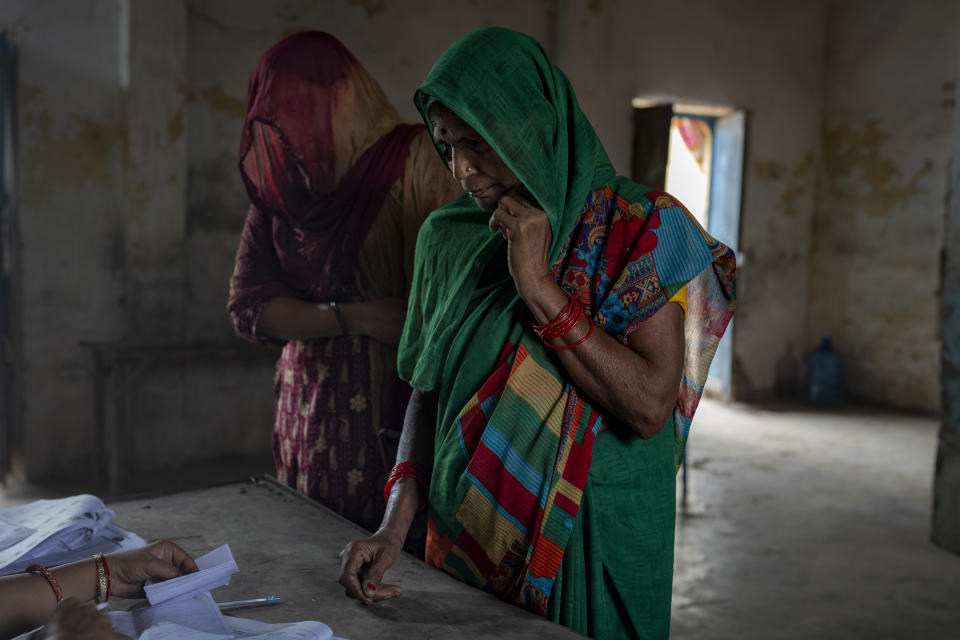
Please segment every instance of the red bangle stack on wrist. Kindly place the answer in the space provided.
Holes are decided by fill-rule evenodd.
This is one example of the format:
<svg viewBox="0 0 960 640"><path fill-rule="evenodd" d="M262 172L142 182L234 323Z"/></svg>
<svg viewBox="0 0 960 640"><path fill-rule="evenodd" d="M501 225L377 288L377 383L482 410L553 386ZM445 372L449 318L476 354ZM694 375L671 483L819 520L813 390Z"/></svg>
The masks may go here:
<svg viewBox="0 0 960 640"><path fill-rule="evenodd" d="M559 350L570 349L583 343L592 335L594 324L591 316L586 314L590 326L585 335L575 342L568 345L551 345L547 340L561 337L577 326L584 313L583 307L576 298L567 294L569 301L567 305L553 321L543 325L533 325L534 330L548 348Z"/></svg>
<svg viewBox="0 0 960 640"><path fill-rule="evenodd" d="M47 581L53 591L58 604L63 601L63 592L61 587L58 582L46 566L36 564L32 564L26 568L25 573L33 573L42 577Z"/></svg>
<svg viewBox="0 0 960 640"><path fill-rule="evenodd" d="M425 510L427 503L427 490L429 486L429 476L425 468L421 465L411 462L401 462L394 466L389 475L384 488L384 494L385 502L389 501L390 495L394 484L398 479L406 477L412 478L417 482L418 488L421 494L421 500L417 511Z"/></svg>

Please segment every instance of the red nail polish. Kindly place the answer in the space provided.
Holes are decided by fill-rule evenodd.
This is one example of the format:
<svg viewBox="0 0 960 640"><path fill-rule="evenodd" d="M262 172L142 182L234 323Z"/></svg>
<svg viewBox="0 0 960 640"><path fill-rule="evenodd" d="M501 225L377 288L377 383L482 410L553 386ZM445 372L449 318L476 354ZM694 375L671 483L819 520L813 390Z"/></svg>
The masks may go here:
<svg viewBox="0 0 960 640"><path fill-rule="evenodd" d="M376 587L372 582L368 582L367 587L369 591L376 591Z"/></svg>

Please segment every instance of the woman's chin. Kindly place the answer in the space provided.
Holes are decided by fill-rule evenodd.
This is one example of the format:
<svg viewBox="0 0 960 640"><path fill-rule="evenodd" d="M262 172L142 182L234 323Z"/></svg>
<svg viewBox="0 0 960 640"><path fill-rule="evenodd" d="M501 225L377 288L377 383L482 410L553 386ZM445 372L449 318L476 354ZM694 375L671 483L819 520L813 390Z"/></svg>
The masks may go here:
<svg viewBox="0 0 960 640"><path fill-rule="evenodd" d="M483 209L491 212L497 209L499 202L500 194L498 191L495 195L489 194L485 194L479 197L473 197L478 206Z"/></svg>

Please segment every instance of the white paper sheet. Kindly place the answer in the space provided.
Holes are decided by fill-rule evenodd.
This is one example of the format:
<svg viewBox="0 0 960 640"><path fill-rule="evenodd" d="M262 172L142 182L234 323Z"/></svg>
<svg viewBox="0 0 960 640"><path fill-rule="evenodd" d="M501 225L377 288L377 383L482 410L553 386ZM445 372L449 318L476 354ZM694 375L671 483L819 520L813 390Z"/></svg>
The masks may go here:
<svg viewBox="0 0 960 640"><path fill-rule="evenodd" d="M255 624L243 627L262 626L271 628L262 634L251 635L247 633L240 633L234 628L235 635L220 635L201 632L173 623L161 623L149 629L139 636L139 640L318 640L345 640L333 637L328 626L318 622L305 622L282 624L270 624L253 621L247 621Z"/></svg>
<svg viewBox="0 0 960 640"><path fill-rule="evenodd" d="M166 623L160 623L142 633L137 640L234 640L235 636L231 635L214 634L197 631L188 628L174 623L164 622Z"/></svg>
<svg viewBox="0 0 960 640"><path fill-rule="evenodd" d="M313 621L305 621L293 623L267 623L244 618L225 616L225 621L238 638L249 640L343 640L334 638L332 631L329 626L321 622Z"/></svg>
<svg viewBox="0 0 960 640"><path fill-rule="evenodd" d="M56 500L41 500L0 510L0 517L5 523L32 530L28 535L0 550L0 571L21 558L39 558L50 554L67 552L84 546L111 521L115 514L98 498L87 493Z"/></svg>
<svg viewBox="0 0 960 640"><path fill-rule="evenodd" d="M217 587L229 584L231 576L239 571L228 545L224 545L195 560L200 571L165 581L147 584L144 589L145 594L151 605L188 598L201 593L207 592Z"/></svg>
<svg viewBox="0 0 960 640"><path fill-rule="evenodd" d="M4 550L23 540L33 533L33 529L21 526L13 523L7 522L0 516L0 550Z"/></svg>
<svg viewBox="0 0 960 640"><path fill-rule="evenodd" d="M233 637L233 633L227 625L222 614L209 592L191 598L165 603L155 606L144 606L125 611L111 611L108 615L116 631L131 638L137 638L146 631L162 623L173 623L195 631L221 636Z"/></svg>
<svg viewBox="0 0 960 640"><path fill-rule="evenodd" d="M83 545L78 548L53 552L43 555L38 555L31 553L0 569L0 575L6 575L23 572L30 564L37 562L48 567L52 567L67 563L86 559L97 553L109 553L122 550L139 548L146 545L146 541L136 534L125 530L113 524L108 524Z"/></svg>

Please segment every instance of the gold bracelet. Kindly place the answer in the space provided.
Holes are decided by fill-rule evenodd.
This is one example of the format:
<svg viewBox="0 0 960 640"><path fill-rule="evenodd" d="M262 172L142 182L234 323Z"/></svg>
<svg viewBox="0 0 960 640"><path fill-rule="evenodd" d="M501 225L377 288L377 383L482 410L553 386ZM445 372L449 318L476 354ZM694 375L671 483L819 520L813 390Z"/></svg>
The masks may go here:
<svg viewBox="0 0 960 640"><path fill-rule="evenodd" d="M95 564L97 577L97 587L95 599L95 603L102 603L106 601L108 597L108 581L103 554L97 554L93 556Z"/></svg>

